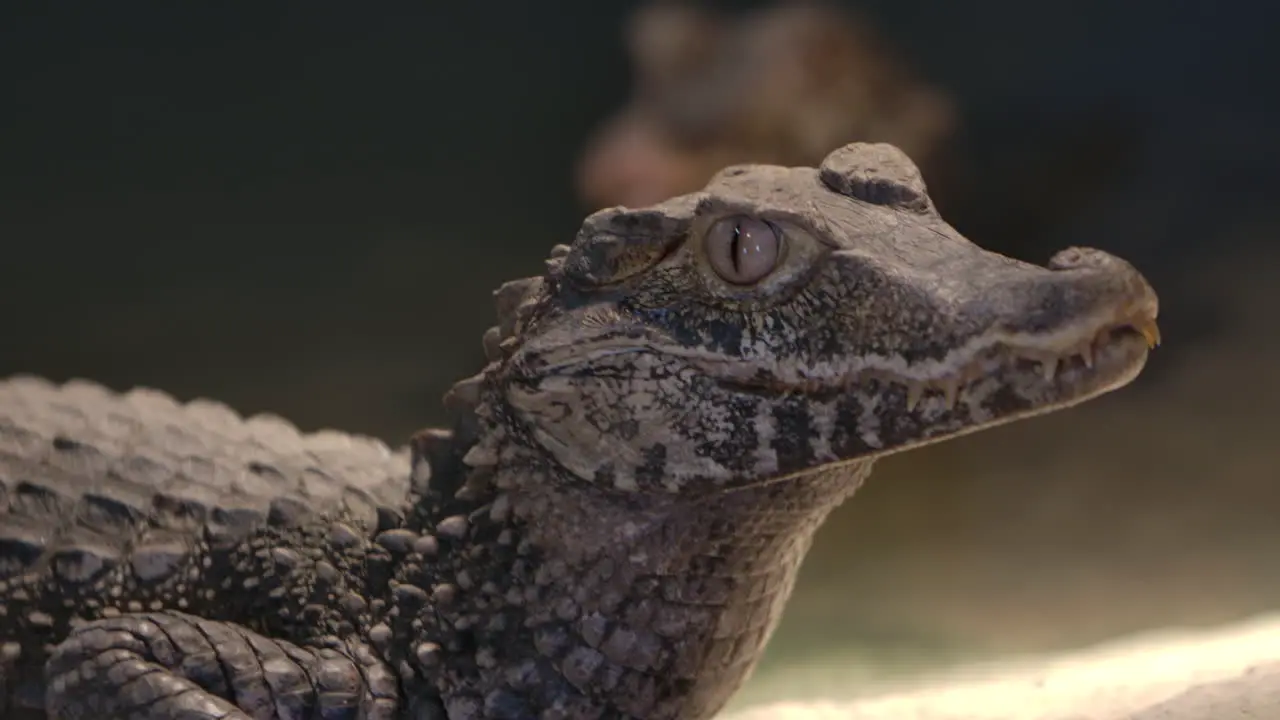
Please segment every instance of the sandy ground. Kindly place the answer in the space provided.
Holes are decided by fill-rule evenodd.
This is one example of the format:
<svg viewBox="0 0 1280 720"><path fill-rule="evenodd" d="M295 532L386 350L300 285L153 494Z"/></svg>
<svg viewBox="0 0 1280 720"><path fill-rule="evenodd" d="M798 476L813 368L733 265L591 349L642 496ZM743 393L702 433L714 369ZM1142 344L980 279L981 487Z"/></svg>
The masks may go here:
<svg viewBox="0 0 1280 720"><path fill-rule="evenodd" d="M916 687L873 690L863 685L860 699L848 699L848 684L840 684L841 668L835 663L828 667L828 687L814 699L769 703L725 715L727 720L1041 720L1242 720L1280 717L1280 615L1270 615L1208 631L1149 633L1054 657L1017 660L967 667L913 683Z"/></svg>

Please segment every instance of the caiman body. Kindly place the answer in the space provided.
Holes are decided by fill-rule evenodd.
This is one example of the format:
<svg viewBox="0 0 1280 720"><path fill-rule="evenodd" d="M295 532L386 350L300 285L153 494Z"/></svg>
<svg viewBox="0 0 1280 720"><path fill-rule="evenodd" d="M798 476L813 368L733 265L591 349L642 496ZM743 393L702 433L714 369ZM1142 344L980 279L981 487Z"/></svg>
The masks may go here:
<svg viewBox="0 0 1280 720"><path fill-rule="evenodd" d="M912 162L889 145L850 145L829 155L820 168L738 166L722 171L701 191L641 209L611 208L588 217L573 244L554 247L544 275L508 283L496 292L499 324L483 336L489 364L445 398L458 417L452 430L424 430L403 450L335 432L303 436L279 418L242 418L214 402L177 403L153 390L116 394L90 384L16 378L0 383L0 705L5 718L459 718L706 718L715 714L749 675L777 623L814 533L830 511L854 493L880 456L1079 403L1135 378L1155 341L1156 296L1137 270L1104 252L1075 248L1038 267L983 251L940 219Z"/></svg>

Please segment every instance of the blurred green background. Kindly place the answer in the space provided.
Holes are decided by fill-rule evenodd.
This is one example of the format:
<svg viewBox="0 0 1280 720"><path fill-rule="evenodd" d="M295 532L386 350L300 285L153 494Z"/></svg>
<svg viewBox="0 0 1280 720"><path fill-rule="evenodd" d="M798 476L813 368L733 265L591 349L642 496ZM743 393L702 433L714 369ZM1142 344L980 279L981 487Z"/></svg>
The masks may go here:
<svg viewBox="0 0 1280 720"><path fill-rule="evenodd" d="M339 427L399 442L416 428L445 420L438 400L448 385L480 367L480 335L493 319L489 292L506 279L537 273L550 245L570 240L586 209L574 194L574 168L587 136L632 93L621 28L638 4L595 0L555 3L6 4L0 20L0 372L92 378L119 389L148 384L184 398L212 396L246 413L271 410L306 428ZM1280 607L1280 271L1280 82L1280 6L1262 2L919 2L886 0L853 4L918 73L955 101L964 126L951 143L968 160L966 222L955 222L978 243L1039 263L1070 243L1102 247L1132 260L1161 292L1165 344L1133 387L1084 407L885 460L867 488L823 529L780 631L743 701L846 688L853 673L871 680L959 659L1069 647L1152 626L1210 624ZM1051 181L1030 177L1048 164L1056 168Z"/></svg>

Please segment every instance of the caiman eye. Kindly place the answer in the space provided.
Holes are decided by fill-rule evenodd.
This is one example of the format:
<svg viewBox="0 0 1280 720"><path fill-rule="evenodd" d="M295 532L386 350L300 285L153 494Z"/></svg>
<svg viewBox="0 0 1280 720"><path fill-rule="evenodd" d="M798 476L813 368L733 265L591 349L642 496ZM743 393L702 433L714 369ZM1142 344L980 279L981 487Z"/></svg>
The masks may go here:
<svg viewBox="0 0 1280 720"><path fill-rule="evenodd" d="M775 269L780 256L781 239L773 226L765 222L745 216L734 216L718 220L710 228L705 238L705 250L712 267L721 278L730 283L741 285L753 284L763 278Z"/></svg>

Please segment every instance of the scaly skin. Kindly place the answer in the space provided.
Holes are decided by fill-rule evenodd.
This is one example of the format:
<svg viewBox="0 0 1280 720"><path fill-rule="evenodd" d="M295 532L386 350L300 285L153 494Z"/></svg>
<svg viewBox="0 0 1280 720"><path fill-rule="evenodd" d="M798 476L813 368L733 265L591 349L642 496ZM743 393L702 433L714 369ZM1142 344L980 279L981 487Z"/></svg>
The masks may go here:
<svg viewBox="0 0 1280 720"><path fill-rule="evenodd" d="M639 210L615 208L589 216L572 246L556 246L544 276L507 283L496 294L500 324L483 338L490 364L445 397L459 417L455 429L420 432L406 455L345 435L300 436L277 420L241 419L209 403L180 406L149 393L118 396L85 386L14 380L0 386L0 658L6 717L192 718L709 718L747 678L772 633L816 529L864 480L879 456L1075 404L1124 385L1140 372L1155 337L1156 296L1133 267L1098 250L1068 249L1042 269L984 251L962 238L937 215L913 164L890 145L850 145L831 154L820 168L734 167L721 172L704 191Z"/></svg>

